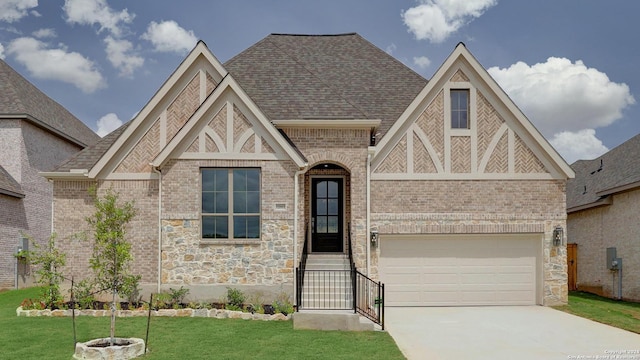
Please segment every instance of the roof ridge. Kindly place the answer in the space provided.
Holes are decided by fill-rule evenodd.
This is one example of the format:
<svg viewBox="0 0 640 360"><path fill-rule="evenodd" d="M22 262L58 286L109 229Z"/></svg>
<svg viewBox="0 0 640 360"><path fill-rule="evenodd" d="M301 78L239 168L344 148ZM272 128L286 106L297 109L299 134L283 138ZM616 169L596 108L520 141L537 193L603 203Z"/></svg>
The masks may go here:
<svg viewBox="0 0 640 360"><path fill-rule="evenodd" d="M337 95L341 99L368 118L369 116L368 112L364 111L361 107L354 103L349 99L344 97L339 90L335 88L332 84L325 81L315 73L312 71L302 62L296 57L280 47L276 42L270 41L271 43L283 53L292 59L306 71L326 87L333 93ZM265 38L266 40L269 36ZM358 34L353 33L354 35Z"/></svg>
<svg viewBox="0 0 640 360"><path fill-rule="evenodd" d="M348 36L359 35L355 32L350 32L348 33L327 34L303 34L283 33L272 33L269 35L278 36L289 36L310 37L327 37Z"/></svg>

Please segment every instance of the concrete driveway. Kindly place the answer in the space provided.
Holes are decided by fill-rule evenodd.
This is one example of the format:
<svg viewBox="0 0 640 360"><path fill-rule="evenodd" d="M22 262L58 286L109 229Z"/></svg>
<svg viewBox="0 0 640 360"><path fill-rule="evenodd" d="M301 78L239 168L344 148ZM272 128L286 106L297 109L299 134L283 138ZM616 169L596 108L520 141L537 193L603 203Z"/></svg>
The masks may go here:
<svg viewBox="0 0 640 360"><path fill-rule="evenodd" d="M542 306L519 306L505 307L385 307L385 322L386 328L406 357L411 360L420 359L536 359L615 359L640 360L640 335L598 323Z"/></svg>

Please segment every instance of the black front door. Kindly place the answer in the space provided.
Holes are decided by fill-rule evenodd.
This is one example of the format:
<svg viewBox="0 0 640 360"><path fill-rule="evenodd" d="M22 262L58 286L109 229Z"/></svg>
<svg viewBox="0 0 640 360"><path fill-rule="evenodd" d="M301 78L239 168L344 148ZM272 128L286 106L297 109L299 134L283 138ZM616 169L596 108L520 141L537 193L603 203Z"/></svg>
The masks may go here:
<svg viewBox="0 0 640 360"><path fill-rule="evenodd" d="M312 252L343 252L343 178L312 178Z"/></svg>

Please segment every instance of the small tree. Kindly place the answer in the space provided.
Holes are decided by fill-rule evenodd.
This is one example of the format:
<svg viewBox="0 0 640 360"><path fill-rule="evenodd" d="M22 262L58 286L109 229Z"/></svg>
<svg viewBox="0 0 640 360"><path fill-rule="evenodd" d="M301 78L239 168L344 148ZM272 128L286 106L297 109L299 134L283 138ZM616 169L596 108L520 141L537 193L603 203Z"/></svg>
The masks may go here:
<svg viewBox="0 0 640 360"><path fill-rule="evenodd" d="M66 264L66 254L62 253L55 245L56 234L52 234L49 238L47 244L43 247L30 238L34 250L26 251L25 257L29 263L37 266L36 275L36 280L38 284L42 286L43 292L41 296L41 300L47 308L52 309L63 303L63 298L60 289L60 285L64 279L61 269Z"/></svg>
<svg viewBox="0 0 640 360"><path fill-rule="evenodd" d="M89 263L94 273L96 285L102 290L109 290L112 294L110 340L110 345L114 346L115 330L115 320L116 300L118 293L127 292L130 283L138 281L139 277L130 274L130 265L133 259L131 252L132 245L126 238L126 226L136 214L133 202L127 202L119 205L119 194L109 189L102 198L97 196L95 188L91 190L95 198L94 204L96 213L85 219L92 228L94 235L93 251Z"/></svg>

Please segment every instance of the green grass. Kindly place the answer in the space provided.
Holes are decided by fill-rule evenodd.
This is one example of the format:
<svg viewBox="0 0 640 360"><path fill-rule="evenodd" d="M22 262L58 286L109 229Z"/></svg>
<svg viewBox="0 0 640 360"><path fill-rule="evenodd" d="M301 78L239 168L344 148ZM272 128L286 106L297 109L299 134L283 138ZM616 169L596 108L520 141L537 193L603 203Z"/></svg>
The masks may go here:
<svg viewBox="0 0 640 360"><path fill-rule="evenodd" d="M153 317L151 323L148 345L150 351L142 359L295 359L405 359L387 332L354 332L293 330L292 321L256 321L235 319L175 318ZM23 299L38 297L39 288L0 292L0 359L70 359L74 351L72 318L32 317L17 317L15 311ZM77 341L87 341L94 338L109 337L109 318L76 317ZM118 318L116 322L116 336L145 338L147 318Z"/></svg>
<svg viewBox="0 0 640 360"><path fill-rule="evenodd" d="M614 300L583 292L570 292L568 305L555 307L556 309L595 321L640 334L640 303L633 303Z"/></svg>

